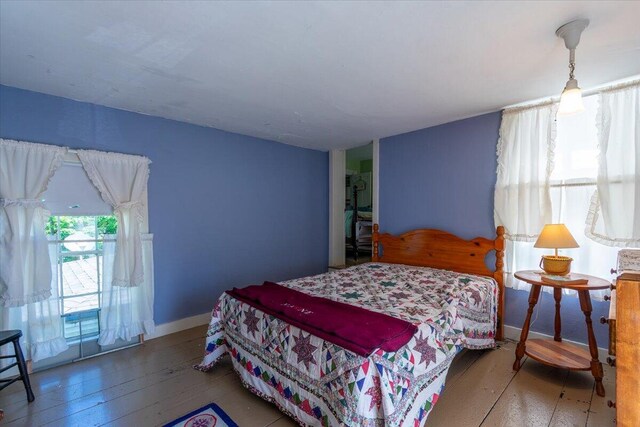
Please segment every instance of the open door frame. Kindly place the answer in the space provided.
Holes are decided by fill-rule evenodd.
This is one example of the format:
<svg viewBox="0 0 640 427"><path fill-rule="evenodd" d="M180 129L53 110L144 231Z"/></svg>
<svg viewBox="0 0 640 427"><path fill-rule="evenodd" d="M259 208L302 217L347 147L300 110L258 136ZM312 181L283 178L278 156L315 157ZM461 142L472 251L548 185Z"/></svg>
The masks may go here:
<svg viewBox="0 0 640 427"><path fill-rule="evenodd" d="M345 262L345 226L344 219L345 197L346 155L346 150L330 150L329 155L329 255L328 259L330 267L344 266ZM372 140L373 150L373 167L372 174L373 186L372 191L373 215L373 223L380 223L379 212L379 139Z"/></svg>

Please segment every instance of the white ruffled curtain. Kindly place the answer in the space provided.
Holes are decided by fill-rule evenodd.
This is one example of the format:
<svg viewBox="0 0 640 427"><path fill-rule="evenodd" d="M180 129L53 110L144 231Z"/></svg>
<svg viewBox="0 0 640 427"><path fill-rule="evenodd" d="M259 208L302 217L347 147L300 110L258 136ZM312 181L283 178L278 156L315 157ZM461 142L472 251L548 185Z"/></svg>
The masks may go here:
<svg viewBox="0 0 640 427"><path fill-rule="evenodd" d="M57 262L52 262L49 267L51 274L51 296L47 299L20 307L0 308L2 329L20 329L23 333L22 341L25 358L36 362L59 354L68 349L67 342L63 335L63 323L61 318L58 285L59 268ZM51 260L57 260L56 245L50 244L48 249ZM12 354L11 350L8 354Z"/></svg>
<svg viewBox="0 0 640 427"><path fill-rule="evenodd" d="M98 343L103 346L113 344L118 338L127 341L141 334L148 334L154 332L155 326L153 319L153 303L154 297L153 272L152 234L142 235L142 248L143 282L138 286L133 287L113 286L114 263L116 250L116 240L105 241L103 245L103 268L104 274L101 301L100 323L101 331ZM115 236L104 236L107 238Z"/></svg>
<svg viewBox="0 0 640 427"><path fill-rule="evenodd" d="M57 270L52 263L45 231L45 222L48 215L41 200L50 179L61 164L68 149L55 146L0 139L0 297L2 329L22 329L24 336L25 352L33 361L56 355L68 347L63 337L57 295Z"/></svg>
<svg viewBox="0 0 640 427"><path fill-rule="evenodd" d="M627 85L600 93L597 121L600 153L597 186L586 223L586 235L593 240L608 246L627 247L640 247L640 80Z"/></svg>
<svg viewBox="0 0 640 427"><path fill-rule="evenodd" d="M549 186L550 175L553 168L553 153L556 132L555 125L555 116L557 107L551 104L526 108L506 110L503 112L497 151L498 160L497 179L494 198L494 216L495 224L505 226L505 238L515 241L533 242L545 224L551 222L551 200Z"/></svg>
<svg viewBox="0 0 640 427"><path fill-rule="evenodd" d="M16 307L46 299L51 295L51 282L50 261L45 230L46 212L41 197L46 190L49 181L62 162L67 149L62 147L7 140L0 140L0 301L3 307Z"/></svg>
<svg viewBox="0 0 640 427"><path fill-rule="evenodd" d="M118 224L112 281L114 286L133 287L142 283L144 278L144 269L142 259L142 249L141 234L143 199L146 191L149 172L149 160L145 157L102 152L90 150L78 150L78 156L89 178L99 191L103 200L113 207Z"/></svg>
<svg viewBox="0 0 640 427"><path fill-rule="evenodd" d="M149 236L143 244L141 232L144 202L146 195L150 160L145 157L86 150L78 150L78 156L89 178L99 191L102 198L113 207L118 224L115 242L104 242L103 269L104 273L100 315L101 329L99 345L109 345L120 339L127 341L139 334L152 333L155 329L153 318L153 298L154 292L152 250L152 242Z"/></svg>

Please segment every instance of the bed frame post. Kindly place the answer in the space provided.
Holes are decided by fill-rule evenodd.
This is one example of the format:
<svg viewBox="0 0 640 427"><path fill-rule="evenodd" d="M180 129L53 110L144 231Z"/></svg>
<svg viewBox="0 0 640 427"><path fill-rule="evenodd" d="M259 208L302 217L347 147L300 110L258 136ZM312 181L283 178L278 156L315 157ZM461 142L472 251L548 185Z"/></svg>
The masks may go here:
<svg viewBox="0 0 640 427"><path fill-rule="evenodd" d="M505 299L504 276L504 260L505 242L504 235L505 231L503 226L498 226L496 230L497 237L494 241L494 245L496 252L496 259L494 277L498 285L498 300L496 334L496 340L502 341L504 338L504 309Z"/></svg>
<svg viewBox="0 0 640 427"><path fill-rule="evenodd" d="M379 261L379 226L376 222L373 226L373 231L372 240L373 246L372 261L375 262Z"/></svg>

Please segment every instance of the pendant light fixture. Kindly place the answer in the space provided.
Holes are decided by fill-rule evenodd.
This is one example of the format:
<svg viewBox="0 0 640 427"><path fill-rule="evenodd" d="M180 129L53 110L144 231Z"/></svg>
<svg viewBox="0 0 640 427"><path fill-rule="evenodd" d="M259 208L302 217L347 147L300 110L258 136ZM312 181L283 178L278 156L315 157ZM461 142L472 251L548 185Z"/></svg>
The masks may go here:
<svg viewBox="0 0 640 427"><path fill-rule="evenodd" d="M570 51L569 68L569 78L561 95L558 114L563 115L569 115L581 112L585 109L582 99L582 93L574 76L575 66L575 50L579 43L581 34L588 25L590 20L584 19L580 19L569 22L556 30L556 35L564 40L565 46Z"/></svg>

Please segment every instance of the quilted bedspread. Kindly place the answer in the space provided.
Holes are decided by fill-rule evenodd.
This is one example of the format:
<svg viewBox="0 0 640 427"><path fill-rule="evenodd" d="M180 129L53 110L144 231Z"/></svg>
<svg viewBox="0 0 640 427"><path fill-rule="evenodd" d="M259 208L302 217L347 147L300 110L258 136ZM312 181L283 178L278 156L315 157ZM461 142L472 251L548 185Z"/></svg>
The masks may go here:
<svg viewBox="0 0 640 427"><path fill-rule="evenodd" d="M419 328L411 340L396 352L374 351L369 357L363 357L299 329L233 298L226 294L222 295L213 310L206 341L205 358L196 368L205 371L211 369L222 356L230 354L235 368L244 383L251 391L272 402L300 423L309 425L366 427L373 426L422 426L438 398L452 360L462 348L478 349L495 347L494 335L496 320L497 285L493 279L435 269L383 263L369 263L343 270L279 283L311 295L347 303L414 323Z"/></svg>

